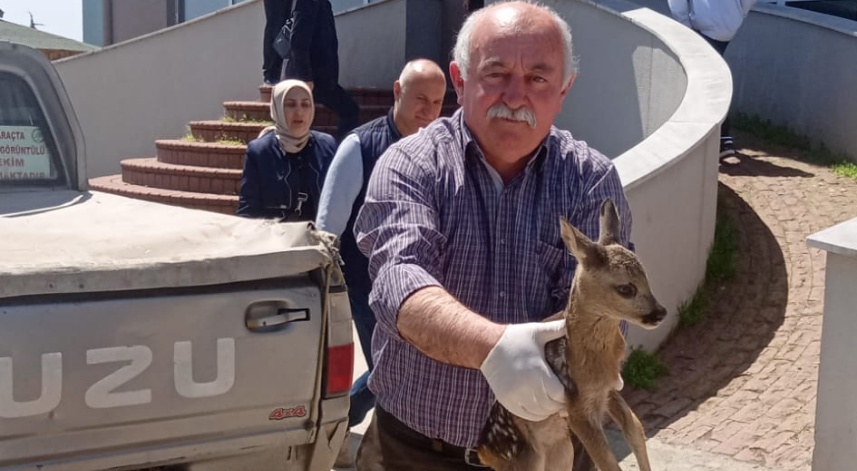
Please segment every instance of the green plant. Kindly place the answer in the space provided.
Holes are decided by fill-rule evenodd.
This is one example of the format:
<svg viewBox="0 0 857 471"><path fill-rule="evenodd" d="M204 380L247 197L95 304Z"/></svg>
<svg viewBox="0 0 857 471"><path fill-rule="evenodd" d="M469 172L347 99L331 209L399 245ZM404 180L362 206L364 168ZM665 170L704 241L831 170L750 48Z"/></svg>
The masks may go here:
<svg viewBox="0 0 857 471"><path fill-rule="evenodd" d="M222 122L231 123L241 122L244 123L256 124L273 125L273 121L269 120L261 119L253 119L249 118L246 114L243 114L240 119L236 119L230 116L223 116L221 119Z"/></svg>
<svg viewBox="0 0 857 471"><path fill-rule="evenodd" d="M737 232L731 219L722 214L717 217L714 238L707 262L706 273L706 283L725 281L734 277L736 273L737 241Z"/></svg>
<svg viewBox="0 0 857 471"><path fill-rule="evenodd" d="M857 164L850 162L839 162L841 163L834 164L832 168L835 173L839 175L857 180Z"/></svg>
<svg viewBox="0 0 857 471"><path fill-rule="evenodd" d="M629 355L622 369L622 376L625 382L634 388L650 391L654 389L658 379L669 374L669 367L659 359L656 353L647 352L641 349L634 349Z"/></svg>
<svg viewBox="0 0 857 471"><path fill-rule="evenodd" d="M681 304L678 311L680 325L685 326L691 326L700 322L705 316L709 303L708 285L704 282L698 286L698 287L692 298Z"/></svg>
<svg viewBox="0 0 857 471"><path fill-rule="evenodd" d="M187 132L184 136L179 139L186 142L202 142L203 140L194 136L191 132Z"/></svg>
<svg viewBox="0 0 857 471"><path fill-rule="evenodd" d="M239 139L221 138L216 141L217 144L236 146L241 146L245 145L245 142Z"/></svg>
<svg viewBox="0 0 857 471"><path fill-rule="evenodd" d="M692 298L681 304L678 311L680 326L690 326L698 324L706 315L710 300L718 285L733 278L737 272L737 256L738 244L737 231L732 220L723 214L719 214L716 221L714 238L707 261L705 279L698 287Z"/></svg>

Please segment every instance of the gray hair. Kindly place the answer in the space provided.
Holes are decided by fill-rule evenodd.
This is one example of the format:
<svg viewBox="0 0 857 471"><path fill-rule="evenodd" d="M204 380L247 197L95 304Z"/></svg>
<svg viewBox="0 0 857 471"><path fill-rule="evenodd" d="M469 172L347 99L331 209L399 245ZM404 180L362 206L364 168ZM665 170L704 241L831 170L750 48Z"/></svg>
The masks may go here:
<svg viewBox="0 0 857 471"><path fill-rule="evenodd" d="M511 1L502 1L488 7L477 10L467 18L457 36L456 43L453 50L453 59L458 65L463 79L467 79L470 63L470 56L472 47L472 35L476 24L495 7ZM524 3L536 6L550 15L563 39L564 57L563 85L566 85L573 75L578 73L578 63L573 51L571 29L569 25L554 9L536 2L527 0L517 0L518 3Z"/></svg>

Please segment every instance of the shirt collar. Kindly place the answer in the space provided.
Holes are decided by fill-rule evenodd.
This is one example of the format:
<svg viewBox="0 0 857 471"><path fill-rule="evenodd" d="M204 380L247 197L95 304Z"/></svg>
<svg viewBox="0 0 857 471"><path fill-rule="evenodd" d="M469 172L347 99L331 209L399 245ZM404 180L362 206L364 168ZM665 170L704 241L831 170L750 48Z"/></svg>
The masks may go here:
<svg viewBox="0 0 857 471"><path fill-rule="evenodd" d="M496 176L502 184L502 179L495 169L489 165L480 147L468 127L464 119L463 109L457 110L461 144L465 155L474 155L484 163L488 169L493 179ZM532 157L525 167L524 172L529 172L533 169L540 170L546 157L550 155L552 138L556 132L556 128L552 126L549 135L540 143Z"/></svg>

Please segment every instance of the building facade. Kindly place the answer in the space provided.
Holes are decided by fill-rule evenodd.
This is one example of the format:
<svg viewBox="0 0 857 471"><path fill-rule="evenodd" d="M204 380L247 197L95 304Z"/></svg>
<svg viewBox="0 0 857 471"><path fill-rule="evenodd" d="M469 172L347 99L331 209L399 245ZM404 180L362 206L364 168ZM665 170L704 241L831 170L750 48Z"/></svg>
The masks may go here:
<svg viewBox="0 0 857 471"><path fill-rule="evenodd" d="M84 42L99 46L106 46L131 39L171 26L194 19L241 2L246 0L82 0Z"/></svg>

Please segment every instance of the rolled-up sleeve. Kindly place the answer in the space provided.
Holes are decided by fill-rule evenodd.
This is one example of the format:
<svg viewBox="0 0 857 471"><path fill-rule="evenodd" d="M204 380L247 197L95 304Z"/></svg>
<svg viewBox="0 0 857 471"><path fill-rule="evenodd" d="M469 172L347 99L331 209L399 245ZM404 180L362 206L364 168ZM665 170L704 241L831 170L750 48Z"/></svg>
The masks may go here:
<svg viewBox="0 0 857 471"><path fill-rule="evenodd" d="M378 161L370 179L364 204L356 220L354 232L359 248L369 259L369 274L373 284L370 296L370 304L380 327L397 339L402 340L397 327L397 319L400 306L414 292L429 286L442 286L443 278L441 270L446 239L439 231L438 212L436 194L436 173L423 163L404 153L398 146L392 146Z"/></svg>

